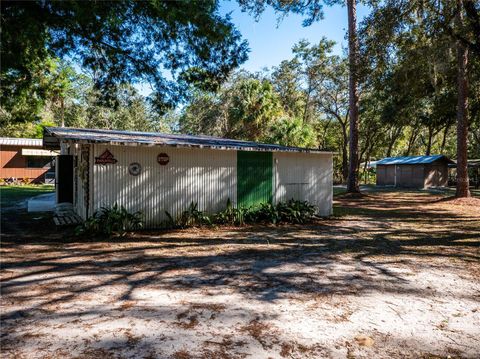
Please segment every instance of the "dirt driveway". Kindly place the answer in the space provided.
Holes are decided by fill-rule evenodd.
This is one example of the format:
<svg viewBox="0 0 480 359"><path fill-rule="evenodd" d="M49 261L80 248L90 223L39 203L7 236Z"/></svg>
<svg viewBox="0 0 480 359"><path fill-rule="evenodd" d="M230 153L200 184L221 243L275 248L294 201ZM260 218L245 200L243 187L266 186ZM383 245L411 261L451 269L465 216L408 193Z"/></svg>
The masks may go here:
<svg viewBox="0 0 480 359"><path fill-rule="evenodd" d="M124 240L85 243L77 240L61 240L61 234L31 233L28 237L10 225L2 234L1 304L2 314L1 357L12 358L352 358L456 357L479 358L480 351L480 206L453 204L434 196L411 193L377 193L361 199L338 199L336 206L337 217L306 226L254 227L192 230L166 233L143 233Z"/></svg>

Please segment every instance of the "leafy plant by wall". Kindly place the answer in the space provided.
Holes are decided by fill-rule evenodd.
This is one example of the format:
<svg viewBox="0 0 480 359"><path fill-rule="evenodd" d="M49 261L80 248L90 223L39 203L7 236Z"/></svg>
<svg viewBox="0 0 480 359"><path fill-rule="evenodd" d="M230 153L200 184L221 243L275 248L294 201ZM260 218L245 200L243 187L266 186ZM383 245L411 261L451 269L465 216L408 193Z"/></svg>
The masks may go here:
<svg viewBox="0 0 480 359"><path fill-rule="evenodd" d="M295 224L308 223L314 219L316 210L315 206L305 201L291 200L274 205L267 203L247 208L243 207L235 208L229 198L225 209L212 215L208 215L199 209L197 203L192 202L186 210L176 217L165 211L167 219L162 226L166 228L185 228L197 226L209 226L214 224L223 225L235 225L240 226L247 224L263 223L268 224L290 223ZM141 212L129 213L125 207L115 204L111 207L103 207L74 230L77 235L108 236L123 236L130 232L143 228L142 216Z"/></svg>
<svg viewBox="0 0 480 359"><path fill-rule="evenodd" d="M245 224L245 215L249 209L242 207L237 208L232 205L231 199L227 199L226 209L217 213L212 216L212 220L214 224L231 225L241 225Z"/></svg>
<svg viewBox="0 0 480 359"><path fill-rule="evenodd" d="M224 210L209 216L198 209L197 203L192 202L188 209L183 212L178 218L174 218L170 213L166 212L168 219L165 223L165 227L170 228L184 228L192 226L196 226L216 224L221 225L239 225L259 223L267 223L271 224L286 223L298 224L302 223L306 223L314 219L316 210L315 206L305 201L290 200L273 205L269 203L265 203L247 208L243 207L235 208L229 198Z"/></svg>
<svg viewBox="0 0 480 359"><path fill-rule="evenodd" d="M194 226L209 225L212 223L210 217L203 212L198 209L198 203L191 202L188 208L184 211L175 219L167 210L165 212L168 218L166 223L166 227L173 228L184 228Z"/></svg>
<svg viewBox="0 0 480 359"><path fill-rule="evenodd" d="M102 207L99 211L95 212L93 216L87 219L82 225L77 227L75 231L76 235L104 235L109 236L116 235L123 236L129 232L141 229L143 226L142 216L141 212L129 213L125 207L119 206L115 203L112 207Z"/></svg>

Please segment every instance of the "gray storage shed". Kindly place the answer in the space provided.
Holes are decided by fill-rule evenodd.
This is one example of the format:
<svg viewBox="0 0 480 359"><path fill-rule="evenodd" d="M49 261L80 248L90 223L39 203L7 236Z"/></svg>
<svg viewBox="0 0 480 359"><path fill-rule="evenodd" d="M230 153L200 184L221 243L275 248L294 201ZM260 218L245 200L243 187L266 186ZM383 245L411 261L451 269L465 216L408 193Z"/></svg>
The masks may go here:
<svg viewBox="0 0 480 359"><path fill-rule="evenodd" d="M385 158L377 162L377 177L376 184L380 186L411 187L416 188L444 187L448 185L448 164L453 163L453 161L443 155L432 155L428 156L417 156L391 157Z"/></svg>

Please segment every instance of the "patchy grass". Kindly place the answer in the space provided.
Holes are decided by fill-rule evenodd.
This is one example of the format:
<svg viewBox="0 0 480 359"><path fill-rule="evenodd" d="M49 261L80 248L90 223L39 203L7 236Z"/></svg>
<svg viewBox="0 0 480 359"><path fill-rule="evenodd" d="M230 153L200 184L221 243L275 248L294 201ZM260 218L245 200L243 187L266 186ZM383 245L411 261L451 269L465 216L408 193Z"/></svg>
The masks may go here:
<svg viewBox="0 0 480 359"><path fill-rule="evenodd" d="M164 232L145 232L114 241L85 242L38 230L28 236L14 228L23 227L20 217L11 217L12 224L2 229L1 259L2 356L7 358L84 357L238 358L419 357L477 357L480 350L480 216L477 206L445 200L445 195L412 191L380 191L357 198L337 196L334 204L335 216L310 225L224 227Z"/></svg>
<svg viewBox="0 0 480 359"><path fill-rule="evenodd" d="M334 186L333 189L333 195L334 197L337 196L341 195L346 193L346 188L342 187Z"/></svg>
<svg viewBox="0 0 480 359"><path fill-rule="evenodd" d="M45 185L12 185L0 186L0 190L1 206L9 206L13 205L18 202L26 200L31 197L38 195L43 194L54 192L55 189L53 185L43 184Z"/></svg>
<svg viewBox="0 0 480 359"><path fill-rule="evenodd" d="M43 241L58 240L62 237L62 233L58 233L51 231L55 228L52 218L52 213L46 212L40 212L28 213L25 201L30 198L39 195L54 192L54 185L20 185L9 186L0 186L1 210L1 222L2 236L6 234L18 239L18 243L28 241L34 239L43 238Z"/></svg>
<svg viewBox="0 0 480 359"><path fill-rule="evenodd" d="M454 196L456 191L455 187L440 188L422 189L397 188L385 186L377 186L374 184L370 184L366 185L360 185L361 192L365 194L372 193L401 193L405 194L409 193L423 195L450 196ZM341 186L333 186L333 196L338 197L342 196L346 194L346 187ZM472 197L480 197L480 189L476 189L471 186L470 190Z"/></svg>
<svg viewBox="0 0 480 359"><path fill-rule="evenodd" d="M434 193L438 193L443 194L447 196L454 196L456 191L457 190L453 187L450 187L448 188L436 190L431 190L433 194ZM472 196L475 197L480 197L480 188L478 189L472 188L471 186L470 191Z"/></svg>

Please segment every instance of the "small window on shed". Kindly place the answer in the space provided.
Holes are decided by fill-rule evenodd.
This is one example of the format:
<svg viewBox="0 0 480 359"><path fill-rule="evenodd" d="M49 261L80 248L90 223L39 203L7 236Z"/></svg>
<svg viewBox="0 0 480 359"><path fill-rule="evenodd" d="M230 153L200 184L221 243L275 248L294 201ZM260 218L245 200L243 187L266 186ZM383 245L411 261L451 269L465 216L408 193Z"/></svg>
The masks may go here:
<svg viewBox="0 0 480 359"><path fill-rule="evenodd" d="M26 157L27 161L27 168L50 168L51 166L52 159L51 157L37 156L28 156Z"/></svg>

